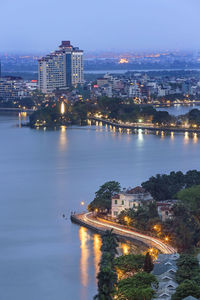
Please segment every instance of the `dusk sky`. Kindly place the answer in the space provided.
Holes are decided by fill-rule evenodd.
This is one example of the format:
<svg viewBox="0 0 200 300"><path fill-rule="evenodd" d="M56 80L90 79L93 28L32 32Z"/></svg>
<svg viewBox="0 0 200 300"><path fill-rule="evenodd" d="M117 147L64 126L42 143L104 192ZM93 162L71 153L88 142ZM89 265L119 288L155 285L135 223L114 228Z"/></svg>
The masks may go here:
<svg viewBox="0 0 200 300"><path fill-rule="evenodd" d="M86 50L133 50L131 51L144 50L169 49L196 50L200 49L200 40L199 36L200 24L199 11L200 13L200 0L99 0L78 0L74 1L64 0L0 0L0 10L1 14L0 23L0 52L41 52L53 50L58 46L61 40L71 40L72 44Z"/></svg>

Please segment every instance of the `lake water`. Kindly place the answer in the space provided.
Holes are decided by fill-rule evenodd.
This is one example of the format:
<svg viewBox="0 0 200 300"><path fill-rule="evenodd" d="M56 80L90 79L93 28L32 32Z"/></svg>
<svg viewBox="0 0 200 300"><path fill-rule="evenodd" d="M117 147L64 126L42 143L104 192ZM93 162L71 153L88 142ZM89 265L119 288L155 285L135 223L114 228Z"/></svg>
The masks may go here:
<svg viewBox="0 0 200 300"><path fill-rule="evenodd" d="M175 106L171 106L166 108L167 107L158 107L157 110L166 111L166 110L170 113L168 114L176 115L174 116L185 114L189 112L190 110L195 109L199 109L200 111L200 103L198 104L190 104L184 105L176 104Z"/></svg>
<svg viewBox="0 0 200 300"><path fill-rule="evenodd" d="M82 227L72 224L69 219L70 211L82 211L80 201L90 202L99 186L109 180L116 180L120 182L122 187L136 186L156 173L167 173L173 170L179 170L200 169L200 162L199 158L200 148L199 137L181 134L172 136L146 135L141 132L137 134L128 135L124 133L111 132L101 127L70 128L54 131L35 130L18 127L18 115L0 115L0 135L1 139L0 156L0 246L0 299L5 300L56 300L90 300L96 294L96 275L100 254L100 238ZM67 218L63 218L63 213ZM121 245L122 250L125 245Z"/></svg>

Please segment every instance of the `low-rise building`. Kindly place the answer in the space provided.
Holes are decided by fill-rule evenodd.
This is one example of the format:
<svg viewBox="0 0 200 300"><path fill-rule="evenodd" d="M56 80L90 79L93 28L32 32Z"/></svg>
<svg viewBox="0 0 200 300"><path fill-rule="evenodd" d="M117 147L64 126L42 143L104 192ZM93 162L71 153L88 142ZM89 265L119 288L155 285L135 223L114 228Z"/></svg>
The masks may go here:
<svg viewBox="0 0 200 300"><path fill-rule="evenodd" d="M101 87L107 84L108 84L108 79L104 77L102 78L97 78L97 83L98 87Z"/></svg>
<svg viewBox="0 0 200 300"><path fill-rule="evenodd" d="M129 189L125 190L117 194L112 197L112 205L111 214L113 218L116 218L123 210L133 208L137 210L139 206L141 206L145 201L145 203L148 202L153 201L153 199L149 192L146 191L146 190L139 186L136 187L132 189Z"/></svg>
<svg viewBox="0 0 200 300"><path fill-rule="evenodd" d="M158 214L162 221L165 222L167 220L172 218L173 216L173 208L172 210L173 205L177 203L177 200L168 200L159 202L156 203L157 207Z"/></svg>
<svg viewBox="0 0 200 300"><path fill-rule="evenodd" d="M37 81L33 80L24 80L20 77L6 76L7 77L2 77L0 80L0 100L7 101L12 101L21 99L21 98L29 96L30 93L37 88Z"/></svg>
<svg viewBox="0 0 200 300"><path fill-rule="evenodd" d="M179 257L179 253L175 253L170 255L168 254L160 254L155 262L154 267L152 273L157 279L159 284L155 297L156 300L170 300L172 295L174 294L178 285L176 281L175 280L175 275L177 270L176 261Z"/></svg>

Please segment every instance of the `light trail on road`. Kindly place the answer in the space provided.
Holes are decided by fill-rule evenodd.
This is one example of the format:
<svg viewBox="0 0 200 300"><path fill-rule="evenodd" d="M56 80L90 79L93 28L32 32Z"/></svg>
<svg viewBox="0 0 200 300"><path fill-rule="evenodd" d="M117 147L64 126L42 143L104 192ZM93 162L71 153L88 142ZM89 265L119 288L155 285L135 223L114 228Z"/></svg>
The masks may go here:
<svg viewBox="0 0 200 300"><path fill-rule="evenodd" d="M142 239L145 244L145 240L150 242L156 245L157 249L159 249L162 253L167 254L172 254L178 252L174 248L155 238L133 231L117 227L118 226L108 224L108 223L95 220L91 218L89 218L89 215L91 215L91 213L85 213L83 216L84 221L87 222L95 224L105 228L115 229L116 231L127 234L133 236L133 239L135 236L135 240L138 236L138 238Z"/></svg>

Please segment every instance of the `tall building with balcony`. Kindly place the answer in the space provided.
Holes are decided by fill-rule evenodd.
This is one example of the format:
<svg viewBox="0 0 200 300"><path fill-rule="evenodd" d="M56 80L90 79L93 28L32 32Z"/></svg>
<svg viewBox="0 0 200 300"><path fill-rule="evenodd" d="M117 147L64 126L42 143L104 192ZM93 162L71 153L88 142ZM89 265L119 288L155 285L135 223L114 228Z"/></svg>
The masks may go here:
<svg viewBox="0 0 200 300"><path fill-rule="evenodd" d="M76 86L78 84L83 84L84 79L83 74L83 51L77 47L73 47L69 41L62 41L61 45L60 45L58 50L50 54L45 56L38 60L38 89L44 93L49 93L53 92L56 88L64 88L72 86Z"/></svg>

